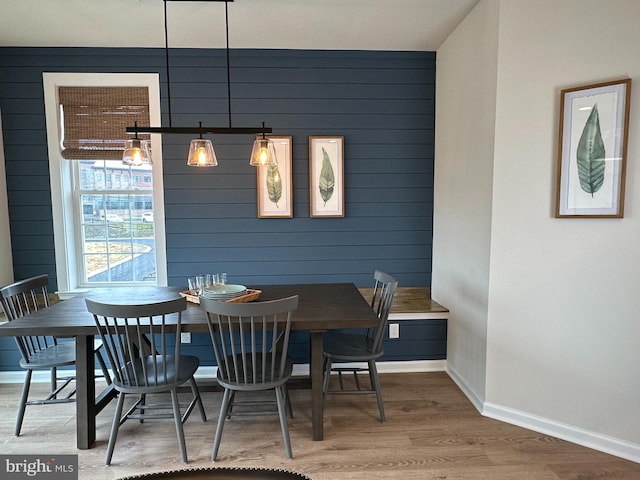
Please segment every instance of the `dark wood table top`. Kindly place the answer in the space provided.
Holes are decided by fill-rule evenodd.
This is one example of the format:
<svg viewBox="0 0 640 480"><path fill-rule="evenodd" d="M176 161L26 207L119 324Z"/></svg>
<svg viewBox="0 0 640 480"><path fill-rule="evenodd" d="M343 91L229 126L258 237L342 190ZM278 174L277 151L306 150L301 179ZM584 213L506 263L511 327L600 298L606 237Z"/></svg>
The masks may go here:
<svg viewBox="0 0 640 480"><path fill-rule="evenodd" d="M341 328L371 327L377 325L377 317L353 283L328 283L324 284L257 285L249 287L262 290L259 301L271 300L299 294L299 308L293 313L292 330L325 330ZM59 336L93 335L96 329L93 317L86 309L85 297L122 304L149 303L164 301L178 296L185 287L151 287L97 289L61 302L12 322L0 325L0 336L7 336L33 334L33 329L46 327L48 334ZM183 314L183 331L199 332L207 330L204 314L199 305L188 303L188 308Z"/></svg>

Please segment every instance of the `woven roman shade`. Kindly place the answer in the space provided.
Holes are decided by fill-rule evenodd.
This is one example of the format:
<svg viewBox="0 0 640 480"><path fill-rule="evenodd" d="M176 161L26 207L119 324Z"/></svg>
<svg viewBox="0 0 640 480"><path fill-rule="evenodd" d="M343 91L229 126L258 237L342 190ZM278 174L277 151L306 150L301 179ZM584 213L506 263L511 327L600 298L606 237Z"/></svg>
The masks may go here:
<svg viewBox="0 0 640 480"><path fill-rule="evenodd" d="M133 126L136 121L140 125L150 125L148 87L59 87L59 100L62 119L61 126L61 153L63 158L73 160L121 160L126 140L132 138L126 131L126 126ZM139 138L148 139L150 135L140 135Z"/></svg>

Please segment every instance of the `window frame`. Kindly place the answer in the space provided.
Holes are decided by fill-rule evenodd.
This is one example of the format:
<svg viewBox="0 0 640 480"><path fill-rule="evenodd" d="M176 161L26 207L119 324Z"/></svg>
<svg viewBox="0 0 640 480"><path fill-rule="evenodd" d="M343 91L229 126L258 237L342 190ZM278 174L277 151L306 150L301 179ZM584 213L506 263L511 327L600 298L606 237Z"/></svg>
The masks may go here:
<svg viewBox="0 0 640 480"><path fill-rule="evenodd" d="M63 299L88 289L80 287L78 262L82 256L78 247L79 238L76 234L74 211L73 176L72 160L62 158L59 141L60 133L58 102L58 88L63 86L114 87L143 86L149 89L149 115L151 125L161 125L159 78L159 74L87 73L75 73L43 72L43 80L52 205L54 241L58 295ZM151 134L151 148L153 152L153 169L152 167L156 264L156 285L163 286L168 285L166 254L166 237L164 216L164 196L162 162L162 143L160 134ZM141 283L129 283L125 284L132 287L149 285L149 282ZM106 288L123 284L113 283L105 287L97 286L91 288Z"/></svg>

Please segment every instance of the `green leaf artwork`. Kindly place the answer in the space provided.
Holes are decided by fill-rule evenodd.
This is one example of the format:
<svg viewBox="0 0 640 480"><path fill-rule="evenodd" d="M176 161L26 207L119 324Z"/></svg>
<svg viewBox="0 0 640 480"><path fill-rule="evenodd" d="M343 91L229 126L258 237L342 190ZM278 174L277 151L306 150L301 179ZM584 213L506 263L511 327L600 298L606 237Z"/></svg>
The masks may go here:
<svg viewBox="0 0 640 480"><path fill-rule="evenodd" d="M604 182L605 166L605 150L601 132L597 104L594 104L592 109L583 129L577 148L576 159L577 159L578 175L581 189L592 196L602 187Z"/></svg>
<svg viewBox="0 0 640 480"><path fill-rule="evenodd" d="M324 148L322 148L323 158L319 181L319 186L318 186L320 194L324 202L324 206L326 206L326 202L332 197L335 185L335 180L333 168L330 161L329 156Z"/></svg>
<svg viewBox="0 0 640 480"><path fill-rule="evenodd" d="M282 181L279 170L277 165L272 164L268 166L266 177L266 186L269 198L272 202L276 204L276 207L278 207L278 202L282 195Z"/></svg>

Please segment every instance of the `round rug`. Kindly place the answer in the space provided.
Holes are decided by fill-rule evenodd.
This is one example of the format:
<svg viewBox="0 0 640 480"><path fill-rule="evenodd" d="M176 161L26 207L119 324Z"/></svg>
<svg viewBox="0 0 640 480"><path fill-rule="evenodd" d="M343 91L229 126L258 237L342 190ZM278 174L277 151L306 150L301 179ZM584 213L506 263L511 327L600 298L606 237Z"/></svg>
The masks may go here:
<svg viewBox="0 0 640 480"><path fill-rule="evenodd" d="M311 478L300 473L277 469L242 467L225 467L213 468L199 468L161 472L147 473L123 477L118 480L241 480L311 480Z"/></svg>

